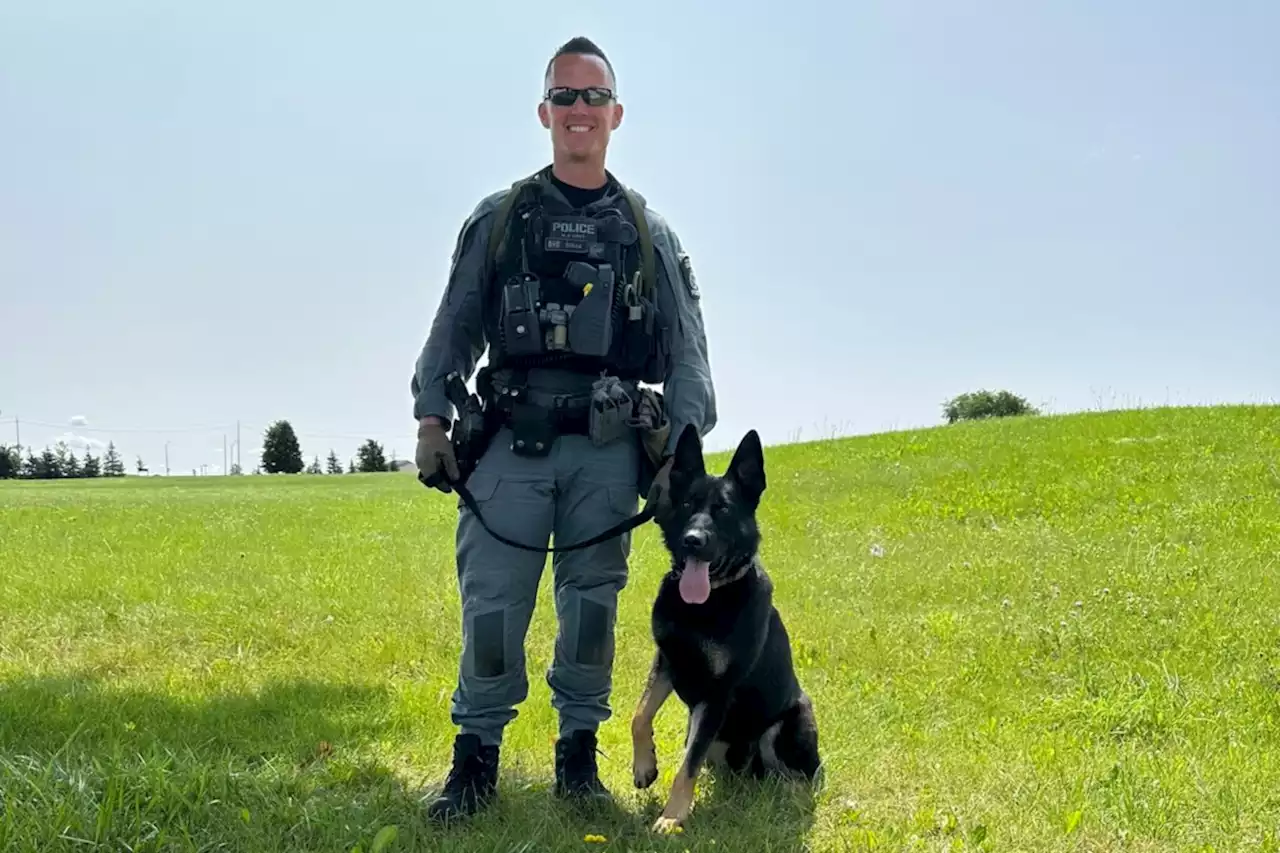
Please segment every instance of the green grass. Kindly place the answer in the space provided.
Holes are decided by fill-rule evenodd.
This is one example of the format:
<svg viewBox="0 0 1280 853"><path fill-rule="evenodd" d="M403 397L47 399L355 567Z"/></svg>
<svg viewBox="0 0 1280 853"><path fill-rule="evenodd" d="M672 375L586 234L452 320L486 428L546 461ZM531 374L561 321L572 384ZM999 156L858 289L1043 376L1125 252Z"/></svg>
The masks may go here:
<svg viewBox="0 0 1280 853"><path fill-rule="evenodd" d="M666 559L652 527L639 533L620 615L613 718L601 729L603 777L619 797L621 812L584 820L550 797L554 718L543 678L555 632L548 571L529 639L530 697L506 735L499 807L469 826L440 832L423 821L420 802L442 779L453 733L447 715L458 655L458 608L452 556L454 502L402 475L7 483L0 494L0 850L371 850L380 829L396 827L388 850L1280 850L1280 407L1231 407L1152 410L1020 419L768 449L763 548L802 679L816 701L827 778L811 800L792 790L704 782L687 832L670 839L648 835L680 753L684 717L673 699L656 720L661 779L643 795L631 788L628 722L651 653L647 612Z"/></svg>

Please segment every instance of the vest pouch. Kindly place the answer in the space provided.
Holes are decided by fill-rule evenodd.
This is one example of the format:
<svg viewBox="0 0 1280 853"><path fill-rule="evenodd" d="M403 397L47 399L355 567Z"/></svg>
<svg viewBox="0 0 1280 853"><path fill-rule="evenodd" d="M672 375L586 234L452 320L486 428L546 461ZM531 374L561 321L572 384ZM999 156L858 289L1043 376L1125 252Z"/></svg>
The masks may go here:
<svg viewBox="0 0 1280 853"><path fill-rule="evenodd" d="M511 278L502 290L502 324L505 352L513 356L537 355L543 353L543 341L538 317L539 283L535 276L527 275Z"/></svg>
<svg viewBox="0 0 1280 853"><path fill-rule="evenodd" d="M599 358L605 358L609 355L613 340L615 285L613 269L608 264L595 267L587 263L574 261L567 265L564 280L582 289L583 296L570 317L568 327L569 349L576 355Z"/></svg>
<svg viewBox="0 0 1280 853"><path fill-rule="evenodd" d="M646 382L661 382L665 371L665 355L660 351L663 338L663 325L652 303L645 297L632 297L633 304L629 309L625 308L621 331L620 362L617 368Z"/></svg>

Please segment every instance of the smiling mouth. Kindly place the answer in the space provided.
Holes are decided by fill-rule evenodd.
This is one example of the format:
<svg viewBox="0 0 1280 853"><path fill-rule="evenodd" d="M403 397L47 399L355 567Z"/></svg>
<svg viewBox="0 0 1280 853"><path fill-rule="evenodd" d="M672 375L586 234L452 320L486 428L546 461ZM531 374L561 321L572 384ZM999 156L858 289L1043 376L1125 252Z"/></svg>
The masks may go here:
<svg viewBox="0 0 1280 853"><path fill-rule="evenodd" d="M573 134L589 132L592 128L586 125L576 124L566 126L568 131Z"/></svg>

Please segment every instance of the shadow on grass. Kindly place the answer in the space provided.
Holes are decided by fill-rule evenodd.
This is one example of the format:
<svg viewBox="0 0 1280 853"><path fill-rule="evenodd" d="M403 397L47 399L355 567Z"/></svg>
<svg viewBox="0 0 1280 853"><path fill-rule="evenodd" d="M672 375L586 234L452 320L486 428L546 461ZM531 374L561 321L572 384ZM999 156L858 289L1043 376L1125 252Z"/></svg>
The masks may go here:
<svg viewBox="0 0 1280 853"><path fill-rule="evenodd" d="M381 761L368 757L374 746L389 736L389 698L378 688L303 681L272 684L254 693L188 698L111 687L89 676L19 679L0 683L0 850L83 849L86 841L117 849L149 850L229 848L275 850L364 848L382 827L395 824L402 839L429 833L419 814L422 791L414 790Z"/></svg>
<svg viewBox="0 0 1280 853"><path fill-rule="evenodd" d="M380 688L305 681L274 683L254 693L191 698L115 688L89 676L18 679L0 683L0 850L82 850L89 843L133 851L215 849L368 851L380 830L394 826L397 839L385 850L582 850L587 834L609 839L587 849L701 849L714 838L719 849L801 850L812 821L812 807L790 786L706 779L687 832L678 840L655 837L648 830L662 805L660 785L642 795L639 814L624 807L632 791L615 791L625 803L584 812L553 799L550 772L531 777L504 756L499 800L491 810L467 824L439 829L424 820L424 799L434 795L442 781L443 768L417 779L385 763L387 744L397 741L391 699Z"/></svg>

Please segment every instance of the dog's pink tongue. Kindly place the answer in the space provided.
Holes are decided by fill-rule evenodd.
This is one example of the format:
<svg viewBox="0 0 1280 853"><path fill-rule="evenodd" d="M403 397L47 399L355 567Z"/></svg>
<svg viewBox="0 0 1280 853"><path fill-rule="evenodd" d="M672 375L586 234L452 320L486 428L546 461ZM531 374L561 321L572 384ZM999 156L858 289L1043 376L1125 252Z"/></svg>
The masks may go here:
<svg viewBox="0 0 1280 853"><path fill-rule="evenodd" d="M687 558L679 583L679 591L685 603L698 604L704 603L709 597L710 592L709 569L709 562Z"/></svg>

